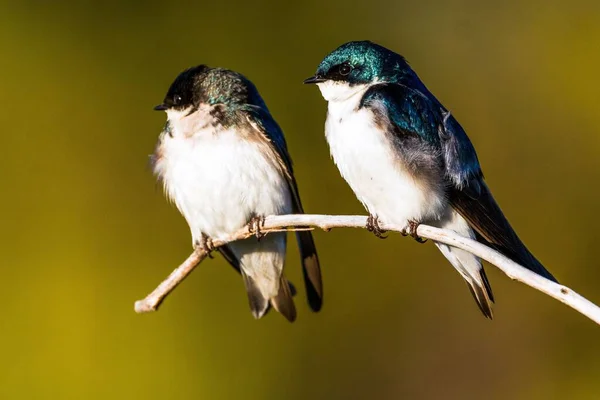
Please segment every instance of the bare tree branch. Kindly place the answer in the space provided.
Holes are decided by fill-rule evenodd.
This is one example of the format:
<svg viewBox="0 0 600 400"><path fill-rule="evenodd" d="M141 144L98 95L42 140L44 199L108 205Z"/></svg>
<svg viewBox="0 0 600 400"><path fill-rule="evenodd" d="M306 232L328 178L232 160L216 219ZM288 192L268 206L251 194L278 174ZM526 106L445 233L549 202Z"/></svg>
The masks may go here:
<svg viewBox="0 0 600 400"><path fill-rule="evenodd" d="M424 225L420 225L416 231L419 236L465 250L489 262L497 267L512 279L519 281L558 300L586 316L600 325L600 308L568 287L558 284L538 275L514 262L496 251L476 241L461 236L452 231ZM366 216L342 216L298 214L292 215L269 216L265 220L260 232L292 231L318 228L328 231L333 228L365 228L367 220ZM196 248L192 254L176 269L150 294L146 298L135 303L135 312L140 313L156 311L165 297L180 284L202 260L208 256L205 250ZM213 246L218 247L233 241L243 239L254 235L246 226L224 240L213 240ZM402 227L396 226L392 224L380 223L381 228L388 231L400 232Z"/></svg>

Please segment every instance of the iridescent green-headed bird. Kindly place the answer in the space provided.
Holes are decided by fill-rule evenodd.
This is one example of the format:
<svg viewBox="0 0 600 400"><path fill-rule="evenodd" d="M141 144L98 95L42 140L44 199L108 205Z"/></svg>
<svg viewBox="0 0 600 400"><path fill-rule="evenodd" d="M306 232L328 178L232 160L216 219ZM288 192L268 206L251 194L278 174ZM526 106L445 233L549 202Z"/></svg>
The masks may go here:
<svg viewBox="0 0 600 400"><path fill-rule="evenodd" d="M328 105L325 132L332 156L341 174L370 214L368 228L378 235L382 234L378 221L399 225L416 238L416 228L422 223L452 230L466 237L476 239L488 245L541 276L555 279L528 250L511 227L486 185L474 147L458 122L425 86L403 57L381 46L368 41L358 41L344 44L325 57L314 76L304 81L309 84L317 84ZM463 250L436 243L442 253L464 278L483 314L492 319L493 294L480 259Z"/></svg>
<svg viewBox="0 0 600 400"><path fill-rule="evenodd" d="M283 133L271 114L255 86L241 74L229 70L201 65L185 70L175 79L161 104L154 109L166 111L168 119L153 156L155 173L163 183L167 195L176 205L190 227L194 245L209 247L211 240L223 239L250 223L257 229L260 225L260 219L269 215L303 213L297 186ZM296 311L292 295L293 290L283 273L286 250L286 232L280 232L230 243L217 249L242 275L252 313L255 318L261 318L271 305L291 322L296 319ZM304 231L296 233L301 255L308 299L311 308L316 312L321 308L323 295L320 268L312 233Z"/></svg>

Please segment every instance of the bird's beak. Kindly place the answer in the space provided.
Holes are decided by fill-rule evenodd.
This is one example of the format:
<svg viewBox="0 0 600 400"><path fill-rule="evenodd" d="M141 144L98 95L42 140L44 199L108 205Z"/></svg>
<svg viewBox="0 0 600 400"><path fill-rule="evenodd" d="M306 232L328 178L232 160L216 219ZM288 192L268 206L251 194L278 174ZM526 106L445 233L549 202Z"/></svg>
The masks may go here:
<svg viewBox="0 0 600 400"><path fill-rule="evenodd" d="M308 78L303 81L304 84L312 84L321 83L326 81L326 79L324 79L318 75L315 75L315 76Z"/></svg>
<svg viewBox="0 0 600 400"><path fill-rule="evenodd" d="M160 104L154 107L154 110L159 111L166 111L168 108L164 103L162 104Z"/></svg>

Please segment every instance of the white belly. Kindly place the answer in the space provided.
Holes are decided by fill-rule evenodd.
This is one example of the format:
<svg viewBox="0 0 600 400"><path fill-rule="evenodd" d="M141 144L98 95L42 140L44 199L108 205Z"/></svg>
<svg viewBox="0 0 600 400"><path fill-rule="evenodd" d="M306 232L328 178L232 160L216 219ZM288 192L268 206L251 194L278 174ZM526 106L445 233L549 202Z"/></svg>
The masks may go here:
<svg viewBox="0 0 600 400"><path fill-rule="evenodd" d="M427 220L439 218L445 207L444 194L431 191L428 185L423 185L415 175L404 168L400 159L395 156L390 143L383 132L375 126L371 112L366 109L355 110L363 93L359 93L343 102L329 101L326 134L332 156L343 177L369 212L384 221L406 226L409 220L421 222Z"/></svg>
<svg viewBox="0 0 600 400"><path fill-rule="evenodd" d="M177 206L189 224L194 240L198 240L202 232L215 240L242 228L254 216L288 213L292 211L290 194L286 180L268 158L264 156L254 142L243 140L232 130L215 131L210 127L190 137L179 135L174 137L164 134L158 149L155 171L162 179L169 197Z"/></svg>

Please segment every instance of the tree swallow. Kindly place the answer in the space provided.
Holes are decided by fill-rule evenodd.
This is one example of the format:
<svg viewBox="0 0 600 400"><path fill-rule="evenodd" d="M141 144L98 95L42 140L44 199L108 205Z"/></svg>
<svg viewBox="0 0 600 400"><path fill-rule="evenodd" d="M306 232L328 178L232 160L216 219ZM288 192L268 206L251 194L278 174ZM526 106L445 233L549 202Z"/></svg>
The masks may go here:
<svg viewBox="0 0 600 400"><path fill-rule="evenodd" d="M400 225L415 238L418 224L423 223L455 231L459 234L482 242L543 277L556 280L528 250L511 227L486 185L474 147L458 122L425 86L403 57L381 46L368 41L359 41L344 44L325 57L314 76L303 82L309 84L317 84L328 105L328 110L325 131L331 154L341 174L370 214L367 228L380 236L379 220ZM494 297L480 259L465 251L439 243L434 243L464 278L483 314L491 320Z"/></svg>
<svg viewBox="0 0 600 400"><path fill-rule="evenodd" d="M211 251L211 239L222 239L250 223L258 229L262 218L269 215L304 213L292 169L292 164L283 134L254 85L241 74L229 70L201 65L183 71L171 85L162 103L154 108L167 112L167 122L160 136L153 158L153 169L164 187L167 197L174 202L190 227L194 246L200 245ZM247 292L251 311L255 318L261 318L271 305L290 321L295 321L296 311L292 296L292 288L284 277L283 271L286 252L286 232L280 232L234 242L217 249L226 260L241 273ZM313 239L309 230L296 233L301 254L308 301L312 310L318 311L322 304L322 285L320 267Z"/></svg>

